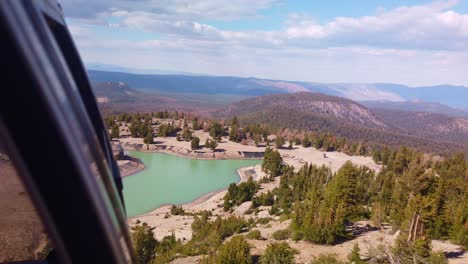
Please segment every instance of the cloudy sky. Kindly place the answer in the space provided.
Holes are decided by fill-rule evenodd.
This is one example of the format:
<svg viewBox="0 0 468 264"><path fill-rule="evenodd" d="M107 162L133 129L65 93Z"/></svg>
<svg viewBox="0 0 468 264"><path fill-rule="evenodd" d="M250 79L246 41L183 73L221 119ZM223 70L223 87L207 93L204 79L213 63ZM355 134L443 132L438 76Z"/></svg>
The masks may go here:
<svg viewBox="0 0 468 264"><path fill-rule="evenodd" d="M326 1L312 0L175 0L60 0L70 29L85 63L89 65L103 64L141 70L156 69L214 75L250 76L264 78L321 82L388 82L412 85L456 84L468 86L468 0L453 1L385 0Z"/></svg>

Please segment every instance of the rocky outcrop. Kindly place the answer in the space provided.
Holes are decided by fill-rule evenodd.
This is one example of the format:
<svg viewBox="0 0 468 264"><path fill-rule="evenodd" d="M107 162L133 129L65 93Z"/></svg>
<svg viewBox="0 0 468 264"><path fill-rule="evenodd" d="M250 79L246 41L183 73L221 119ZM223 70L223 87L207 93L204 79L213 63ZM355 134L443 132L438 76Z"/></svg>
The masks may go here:
<svg viewBox="0 0 468 264"><path fill-rule="evenodd" d="M124 148L120 142L117 142L113 141L112 143L112 147L113 155L116 160L119 167L120 173L122 178L123 177L128 176L137 172L145 168L144 164L143 163L140 159L126 155L125 156ZM134 150L139 150L142 146L138 146L136 149L134 145ZM143 145L141 144L136 144L138 145Z"/></svg>
<svg viewBox="0 0 468 264"><path fill-rule="evenodd" d="M121 142L112 142L112 149L113 155L116 160L125 160L124 149L120 143Z"/></svg>

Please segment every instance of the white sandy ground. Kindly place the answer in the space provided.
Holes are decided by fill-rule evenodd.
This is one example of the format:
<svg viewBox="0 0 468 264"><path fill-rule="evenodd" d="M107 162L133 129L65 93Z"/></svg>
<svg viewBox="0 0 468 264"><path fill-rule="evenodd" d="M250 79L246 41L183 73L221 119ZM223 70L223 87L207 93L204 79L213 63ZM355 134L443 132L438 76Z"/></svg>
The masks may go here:
<svg viewBox="0 0 468 264"><path fill-rule="evenodd" d="M373 231L365 233L357 238L335 246L319 245L303 241L297 242L286 240L290 245L301 252L295 256L295 263L308 263L315 257L323 253L333 253L345 260L355 243L359 243L362 255L366 255L371 249L382 243L391 244L396 236L391 234L388 229L383 233L379 231ZM284 162L298 169L307 162L319 165L330 166L335 173L348 160L357 165L364 165L376 171L380 171L380 165L375 164L370 157L352 156L337 152L326 152L327 158L323 158L325 152L312 148L305 148L298 146L293 149L280 149ZM197 152L205 152L202 156L190 150L190 142L179 142L174 137L169 138L156 138L157 145L173 146L171 150L158 150L151 146L147 149L145 144L140 150L145 151L163 152L193 158L215 159L242 158L237 151L249 151L253 152L264 151L266 147L258 147L251 145L244 145L228 141L225 137L217 148L225 151L214 153L210 150L203 148ZM170 206L163 206L145 214L128 219L129 225L134 225L137 219L155 228L155 238L160 239L174 232L175 236L184 241L191 240L191 225L193 221L193 216L170 216ZM196 212L204 210L212 211L213 216L225 216L233 214L247 219L251 217L255 219L263 217L271 217L268 212L269 207L260 207L258 215L247 215L243 213L250 207L251 202L246 202L235 208L231 214L222 210L223 198L228 191L221 190L203 196L182 206L188 212ZM249 241L252 247L251 253L261 255L269 244L275 241L270 237L274 231L287 228L291 220L280 222L278 217L272 216L273 220L269 224L256 227L260 231L264 240ZM256 181L265 176L261 170L261 165L239 168L238 172L243 182L251 175ZM441 241L433 241L433 247L435 251L442 250L449 252L455 252L460 250L458 246ZM120 139L125 149L133 149L135 144L143 144L142 139L133 138ZM274 182L261 184L260 193L273 189L279 185L279 177ZM449 259L449 264L457 264L468 263L468 253L456 258ZM200 256L176 259L173 263L195 263L201 260ZM200 131L195 131L194 136L199 136L201 144L205 143L208 133ZM165 218L166 214L171 217Z"/></svg>
<svg viewBox="0 0 468 264"><path fill-rule="evenodd" d="M244 157L237 152L263 152L267 148L264 146L256 147L253 143L245 145L229 141L226 137L220 142L215 153L210 150L203 147L195 152L191 150L191 142L178 141L173 137L161 138L157 137L155 140L156 144L147 146L143 143L143 139L139 138L121 138L120 141L125 149L132 149L132 144L142 144L141 151L154 151L167 153L194 158L219 159L235 158L240 159ZM279 149L285 163L292 165L297 169L307 162L315 164L320 166L323 165L331 167L333 171L337 170L348 160L357 165L366 166L376 171L380 171L380 166L373 162L372 157L356 156L352 156L339 152L327 152L318 150L312 147L304 148L300 145L290 149ZM200 144L203 145L208 136L208 132L196 131L192 135L200 138ZM156 150L159 145L172 146L172 150ZM324 153L328 157L324 158Z"/></svg>

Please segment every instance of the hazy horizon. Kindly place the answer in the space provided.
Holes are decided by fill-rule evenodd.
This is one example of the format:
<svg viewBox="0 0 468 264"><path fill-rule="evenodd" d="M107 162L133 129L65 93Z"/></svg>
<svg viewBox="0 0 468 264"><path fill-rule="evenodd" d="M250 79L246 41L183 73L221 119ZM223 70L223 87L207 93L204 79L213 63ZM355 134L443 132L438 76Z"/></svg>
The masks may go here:
<svg viewBox="0 0 468 264"><path fill-rule="evenodd" d="M468 86L462 84L462 85L446 83L436 83L429 85L414 86L402 83L390 82L376 82L372 83L360 82L318 82L311 80L299 80L271 78L264 78L256 76L248 76L226 75L205 74L201 73L193 72L186 72L174 70L160 69L147 69L129 68L118 65L103 64L95 63L84 63L87 70L101 71L116 72L126 73L140 75L176 75L195 76L218 77L231 77L248 78L265 79L278 81L297 82L313 83L322 84L388 84L403 85L409 88L415 88L435 86L462 86L468 89Z"/></svg>

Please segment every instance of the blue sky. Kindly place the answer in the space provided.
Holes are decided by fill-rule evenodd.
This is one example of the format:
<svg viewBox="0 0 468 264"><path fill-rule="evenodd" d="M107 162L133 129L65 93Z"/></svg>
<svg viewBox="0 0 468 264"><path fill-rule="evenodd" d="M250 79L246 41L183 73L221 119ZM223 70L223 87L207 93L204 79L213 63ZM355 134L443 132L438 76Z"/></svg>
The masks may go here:
<svg viewBox="0 0 468 264"><path fill-rule="evenodd" d="M260 18L246 19L242 21L203 21L216 26L228 30L246 30L250 29L265 30L274 30L282 27L284 21L288 19L288 14L295 13L308 15L317 21L322 23L330 21L337 17L359 17L373 14L380 9L393 9L402 6L410 6L427 4L428 0L406 0L402 1L388 0L384 1L368 0L341 1L333 0L321 1L317 0L313 1L301 0L291 0L277 3L270 8L259 11ZM467 0L456 5L453 9L460 12L468 13L468 7Z"/></svg>
<svg viewBox="0 0 468 264"><path fill-rule="evenodd" d="M388 82L412 85L455 84L468 85L468 0L428 1L411 0L407 1L374 1L366 0L344 1L330 1L232 0L228 1L212 0L116 0L112 1L96 0L61 0L65 16L83 59L88 65L105 64L145 71L154 69L216 75L251 76L265 78L335 83L344 82L366 83L373 82Z"/></svg>

